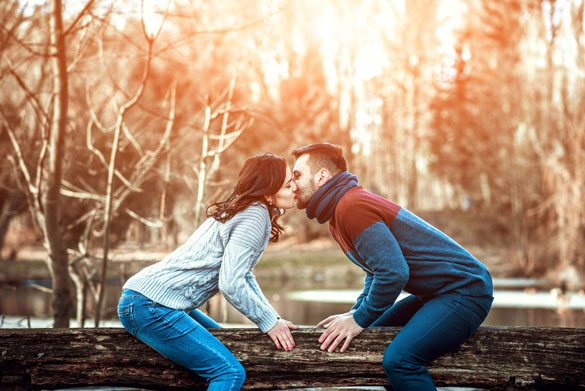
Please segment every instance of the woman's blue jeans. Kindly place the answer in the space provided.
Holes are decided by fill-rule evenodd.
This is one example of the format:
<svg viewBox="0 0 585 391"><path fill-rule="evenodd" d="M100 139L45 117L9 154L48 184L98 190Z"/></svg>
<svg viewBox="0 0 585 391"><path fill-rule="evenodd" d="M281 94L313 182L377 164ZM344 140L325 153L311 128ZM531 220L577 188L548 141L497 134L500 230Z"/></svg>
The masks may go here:
<svg viewBox="0 0 585 391"><path fill-rule="evenodd" d="M185 367L205 379L209 381L208 390L240 390L245 380L245 371L243 367L231 352L206 329L213 328L220 328L221 326L198 310L194 310L189 313L184 311L165 307L132 290L124 289L121 296L118 307L118 315L122 324L128 332L170 360Z"/></svg>
<svg viewBox="0 0 585 391"><path fill-rule="evenodd" d="M385 352L382 365L395 391L406 390L410 391L437 390L426 367L427 363L444 354L454 350L474 333L487 316L493 300L492 296L473 297L456 294L446 294L424 301L411 295L396 303L369 327L392 326L404 326L387 348Z"/></svg>

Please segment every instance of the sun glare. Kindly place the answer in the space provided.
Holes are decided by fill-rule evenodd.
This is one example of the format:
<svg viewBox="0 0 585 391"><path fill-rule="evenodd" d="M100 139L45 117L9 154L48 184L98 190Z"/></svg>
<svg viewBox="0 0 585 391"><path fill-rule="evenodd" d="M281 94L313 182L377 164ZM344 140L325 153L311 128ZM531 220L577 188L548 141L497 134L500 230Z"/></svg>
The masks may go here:
<svg viewBox="0 0 585 391"><path fill-rule="evenodd" d="M157 7L158 2L154 0L142 0L142 16L145 28L146 33L151 39L158 33L162 26L163 20L162 12Z"/></svg>

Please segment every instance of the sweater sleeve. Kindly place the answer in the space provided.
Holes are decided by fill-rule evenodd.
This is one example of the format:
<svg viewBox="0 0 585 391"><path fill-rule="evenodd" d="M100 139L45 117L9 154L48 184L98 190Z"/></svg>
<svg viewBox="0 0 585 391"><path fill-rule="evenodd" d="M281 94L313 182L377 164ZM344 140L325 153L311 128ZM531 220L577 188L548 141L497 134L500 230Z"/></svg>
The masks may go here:
<svg viewBox="0 0 585 391"><path fill-rule="evenodd" d="M384 207L363 199L352 200L351 206L342 210L338 217L338 224L345 238L349 242L359 261L371 276L367 281L363 292L355 306L353 315L356 322L362 327L367 327L392 306L407 283L409 278L409 268L398 242L388 227L386 221L390 219L390 215Z"/></svg>
<svg viewBox="0 0 585 391"><path fill-rule="evenodd" d="M278 314L263 295L252 273L252 269L257 260L257 256L266 245L265 232L267 221L264 209L251 207L232 218L226 225L226 233L229 237L225 246L219 276L219 290L232 305L259 327L262 332L267 332L273 327L278 319Z"/></svg>
<svg viewBox="0 0 585 391"><path fill-rule="evenodd" d="M356 302L352 308L352 310L357 310L360 306L365 298L368 296L373 279L373 274L367 273L364 282L364 287L362 292L358 298L357 298Z"/></svg>
<svg viewBox="0 0 585 391"><path fill-rule="evenodd" d="M393 305L409 279L409 269L398 243L384 222L377 222L362 232L354 242L355 247L358 254L373 272L373 276L368 294L354 313L354 318L361 327L367 327Z"/></svg>

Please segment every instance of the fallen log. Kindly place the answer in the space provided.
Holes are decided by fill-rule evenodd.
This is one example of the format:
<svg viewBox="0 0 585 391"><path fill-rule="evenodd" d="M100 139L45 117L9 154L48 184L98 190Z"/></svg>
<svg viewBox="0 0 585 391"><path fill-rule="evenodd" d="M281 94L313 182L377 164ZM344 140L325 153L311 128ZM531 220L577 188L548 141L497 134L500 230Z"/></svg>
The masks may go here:
<svg viewBox="0 0 585 391"><path fill-rule="evenodd" d="M201 379L169 361L118 327L93 329L0 329L0 390L49 389L76 386L123 386L171 390L206 388ZM483 327L457 350L432 362L429 369L437 385L476 387L490 389L532 389L585 390L585 329L524 327ZM398 328L377 328L364 331L344 354L321 352L317 340L321 332L313 329L303 329L293 333L297 347L290 353L276 350L268 337L255 329L217 329L212 333L229 347L243 364L247 372L246 389L259 390L310 387L383 385L387 383L381 364L384 350L399 330Z"/></svg>

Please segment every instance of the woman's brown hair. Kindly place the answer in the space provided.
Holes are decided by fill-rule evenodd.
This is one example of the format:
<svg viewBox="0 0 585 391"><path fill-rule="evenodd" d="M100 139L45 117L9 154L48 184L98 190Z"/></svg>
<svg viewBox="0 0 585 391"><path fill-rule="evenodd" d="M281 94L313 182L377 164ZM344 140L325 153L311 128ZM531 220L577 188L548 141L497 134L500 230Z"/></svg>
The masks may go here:
<svg viewBox="0 0 585 391"><path fill-rule="evenodd" d="M207 217L213 217L216 221L226 222L238 213L249 207L251 204L261 202L268 208L272 225L270 242L277 242L284 229L277 221L282 213L279 209L274 206L269 204L266 197L277 193L280 189L285 180L286 174L286 161L282 158L270 153L251 157L246 160L239 174L237 182L233 191L225 200L212 203L207 210Z"/></svg>

